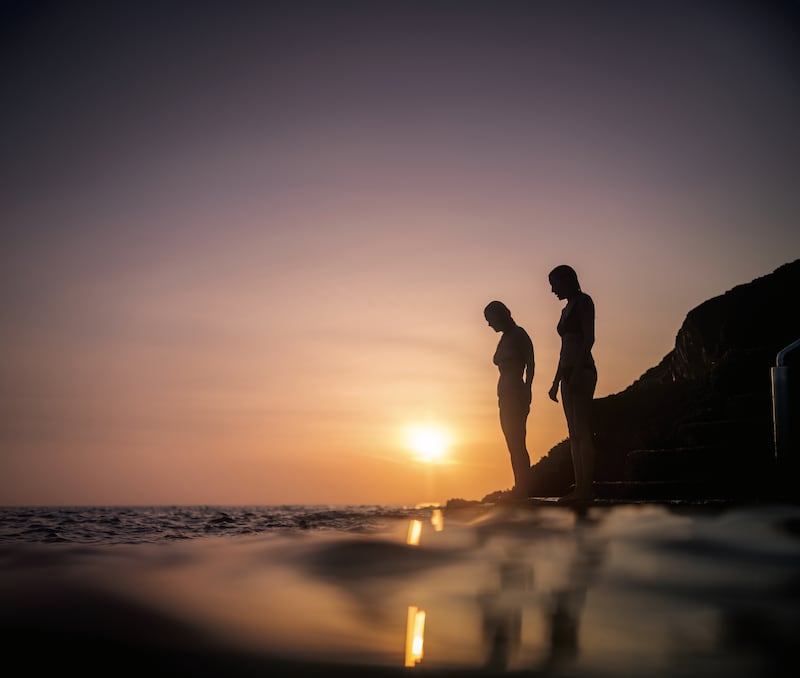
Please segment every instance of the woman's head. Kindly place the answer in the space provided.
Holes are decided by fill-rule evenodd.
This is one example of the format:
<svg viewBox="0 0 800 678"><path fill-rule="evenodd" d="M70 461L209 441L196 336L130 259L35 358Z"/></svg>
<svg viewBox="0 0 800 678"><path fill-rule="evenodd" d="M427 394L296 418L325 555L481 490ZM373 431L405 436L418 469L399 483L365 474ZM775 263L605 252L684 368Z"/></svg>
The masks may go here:
<svg viewBox="0 0 800 678"><path fill-rule="evenodd" d="M559 299L568 298L575 295L581 291L580 286L576 272L571 266L565 265L558 265L549 274L548 278L551 284L551 288L553 292Z"/></svg>
<svg viewBox="0 0 800 678"><path fill-rule="evenodd" d="M495 300L488 303L484 310L484 315L489 325L496 331L500 331L508 326L512 319L511 313L504 303Z"/></svg>

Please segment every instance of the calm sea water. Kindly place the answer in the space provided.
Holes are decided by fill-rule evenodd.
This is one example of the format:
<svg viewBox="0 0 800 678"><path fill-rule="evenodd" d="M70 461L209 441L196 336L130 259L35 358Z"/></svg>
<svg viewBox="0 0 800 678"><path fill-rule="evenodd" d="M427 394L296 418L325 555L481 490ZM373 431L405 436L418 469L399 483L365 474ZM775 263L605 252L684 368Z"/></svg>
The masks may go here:
<svg viewBox="0 0 800 678"><path fill-rule="evenodd" d="M316 505L278 505L274 506L103 506L81 507L0 507L0 542L21 542L107 544L131 544L190 539L199 537L256 535L275 531L308 530L333 530L366 532L380 530L391 520L425 517L431 513L429 508L371 505L336 506Z"/></svg>
<svg viewBox="0 0 800 678"><path fill-rule="evenodd" d="M34 675L70 672L88 675L248 676L406 676L415 672L434 677L530 675L558 678L740 678L800 675L800 506L791 504L720 506L639 504L592 507L581 511L559 506L514 506L446 508L369 506L235 506L0 508L0 649L8 665L23 666Z"/></svg>

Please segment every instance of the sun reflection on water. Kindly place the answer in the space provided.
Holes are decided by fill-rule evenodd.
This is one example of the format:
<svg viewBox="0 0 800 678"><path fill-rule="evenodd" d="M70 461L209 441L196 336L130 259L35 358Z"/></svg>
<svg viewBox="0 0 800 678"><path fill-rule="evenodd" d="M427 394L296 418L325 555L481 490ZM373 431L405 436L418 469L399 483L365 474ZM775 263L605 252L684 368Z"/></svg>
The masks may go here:
<svg viewBox="0 0 800 678"><path fill-rule="evenodd" d="M416 606L410 605L407 610L406 643L405 661L404 665L411 668L421 661L423 654L424 628L426 612L420 609Z"/></svg>

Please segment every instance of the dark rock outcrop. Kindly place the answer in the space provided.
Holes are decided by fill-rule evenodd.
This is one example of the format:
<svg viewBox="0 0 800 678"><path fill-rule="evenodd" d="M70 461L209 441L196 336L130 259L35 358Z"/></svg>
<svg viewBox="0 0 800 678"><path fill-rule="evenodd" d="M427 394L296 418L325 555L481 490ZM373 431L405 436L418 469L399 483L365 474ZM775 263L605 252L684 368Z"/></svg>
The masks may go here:
<svg viewBox="0 0 800 678"><path fill-rule="evenodd" d="M594 400L594 426L597 451L596 486L630 483L650 484L651 488L668 483L696 486L698 492L742 496L762 492L774 479L775 457L772 418L771 370L778 352L800 337L800 258L746 284L740 285L691 309L677 334L674 349L624 391ZM531 468L531 496L559 496L565 494L573 481L568 439L561 441Z"/></svg>

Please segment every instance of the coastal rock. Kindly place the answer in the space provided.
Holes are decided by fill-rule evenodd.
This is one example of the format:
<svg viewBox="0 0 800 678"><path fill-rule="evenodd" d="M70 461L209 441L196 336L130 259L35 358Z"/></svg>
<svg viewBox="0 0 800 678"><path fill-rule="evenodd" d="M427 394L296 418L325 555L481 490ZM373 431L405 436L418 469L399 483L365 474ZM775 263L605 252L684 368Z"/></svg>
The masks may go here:
<svg viewBox="0 0 800 678"><path fill-rule="evenodd" d="M800 315L797 311L800 294L800 258L782 266L772 272L708 300L689 311L676 336L674 349L622 392L594 400L594 425L597 456L596 483L659 482L705 483L706 491L713 480L714 490L731 495L751 494L770 478L775 458L772 430L772 401L770 372L779 351L800 337ZM530 496L559 496L565 494L573 481L568 439L556 445L531 468Z"/></svg>

